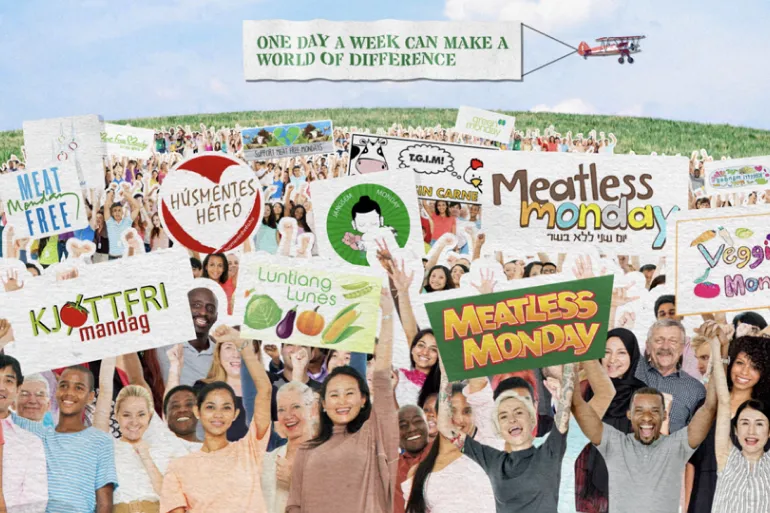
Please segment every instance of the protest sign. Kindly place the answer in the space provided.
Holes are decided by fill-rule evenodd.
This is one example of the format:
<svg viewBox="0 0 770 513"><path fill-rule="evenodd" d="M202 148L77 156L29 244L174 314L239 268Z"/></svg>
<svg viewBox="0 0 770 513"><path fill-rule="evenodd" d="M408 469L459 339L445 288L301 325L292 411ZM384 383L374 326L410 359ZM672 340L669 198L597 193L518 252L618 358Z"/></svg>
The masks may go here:
<svg viewBox="0 0 770 513"><path fill-rule="evenodd" d="M669 227L675 250L676 315L694 315L703 313L748 310L770 307L770 211L770 206L756 205L749 207L738 207L723 209L704 209L681 212L672 217Z"/></svg>
<svg viewBox="0 0 770 513"><path fill-rule="evenodd" d="M9 223L15 227L17 236L38 239L62 233L72 232L84 228L89 224L75 166L69 162L65 162L45 168L29 168L9 174L0 175L0 194Z"/></svg>
<svg viewBox="0 0 770 513"><path fill-rule="evenodd" d="M686 206L688 187L688 160L684 157L671 157L558 153L499 152L505 171L495 171L491 178L491 185L484 196L485 231L494 246L502 248L511 241L526 241L533 251L566 251L576 243L601 244L620 253L647 256L660 253L666 244L666 229L668 216Z"/></svg>
<svg viewBox="0 0 770 513"><path fill-rule="evenodd" d="M704 166L705 178L705 190L708 195L742 192L764 191L770 188L770 156L762 156L740 159L709 161L705 162Z"/></svg>
<svg viewBox="0 0 770 513"><path fill-rule="evenodd" d="M471 107L461 106L458 113L454 129L457 132L471 136L499 142L505 144L510 144L515 128L515 117L481 109Z"/></svg>
<svg viewBox="0 0 770 513"><path fill-rule="evenodd" d="M77 278L49 283L40 278L27 281L23 289L5 296L3 314L11 323L16 340L4 349L19 360L26 373L32 373L190 340L195 337L187 294L193 279L187 254L178 250L164 250L141 256L82 267Z"/></svg>
<svg viewBox="0 0 770 513"><path fill-rule="evenodd" d="M285 124L243 129L241 133L244 158L249 161L253 161L304 155L323 154L334 153L333 128L330 120Z"/></svg>
<svg viewBox="0 0 770 513"><path fill-rule="evenodd" d="M262 212L262 190L258 179L250 167L241 161L217 152L207 152L198 154L176 166L165 179L159 191L160 207L160 217L166 232L173 241L191 250L209 254L228 251L239 246L259 228Z"/></svg>
<svg viewBox="0 0 770 513"><path fill-rule="evenodd" d="M593 278L550 284L474 296L424 301L448 379L452 381L601 358L604 354L609 317L613 282L612 275Z"/></svg>
<svg viewBox="0 0 770 513"><path fill-rule="evenodd" d="M316 233L320 256L338 262L343 261L354 265L379 267L376 256L378 242L387 244L388 248L394 252L400 249L410 250L415 257L423 254L421 229L413 174L374 173L370 175L340 178L331 180L313 182L311 190L315 215Z"/></svg>
<svg viewBox="0 0 770 513"><path fill-rule="evenodd" d="M373 81L380 80L399 81L416 79L482 81L520 81L522 77L522 26L520 22L420 21L383 20L374 22L261 20L243 22L244 71L246 80L311 80L315 79Z"/></svg>
<svg viewBox="0 0 770 513"><path fill-rule="evenodd" d="M101 137L103 122L99 115L85 115L23 122L23 129L27 168L41 168L49 166L53 163L74 162L82 188L96 188L100 189L104 187L104 178L103 157L106 153L105 145Z"/></svg>
<svg viewBox="0 0 770 513"><path fill-rule="evenodd" d="M327 262L315 263L312 259L294 260L251 253L244 255L240 263L237 297L245 304L241 327L241 337L246 338L358 352L373 353L378 324L382 279L372 274L361 274L360 269L349 265L330 268Z"/></svg>
<svg viewBox="0 0 770 513"><path fill-rule="evenodd" d="M155 134L154 130L107 123L104 123L100 137L105 146L106 155L113 155L121 157L136 158L146 159L150 157L154 148Z"/></svg>

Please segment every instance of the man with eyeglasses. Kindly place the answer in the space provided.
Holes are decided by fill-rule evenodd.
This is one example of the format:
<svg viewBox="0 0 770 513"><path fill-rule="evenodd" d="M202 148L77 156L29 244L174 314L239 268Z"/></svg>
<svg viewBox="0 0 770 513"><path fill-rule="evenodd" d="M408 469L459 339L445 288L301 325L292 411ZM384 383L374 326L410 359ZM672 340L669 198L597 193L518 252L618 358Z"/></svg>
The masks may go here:
<svg viewBox="0 0 770 513"><path fill-rule="evenodd" d="M685 329L681 323L673 319L665 318L655 322L649 330L644 353L645 358L640 359L635 373L636 377L650 387L671 395L673 399L670 409L670 425L669 429L671 434L688 425L698 407L706 397L706 389L701 382L682 370L683 353L685 342Z"/></svg>

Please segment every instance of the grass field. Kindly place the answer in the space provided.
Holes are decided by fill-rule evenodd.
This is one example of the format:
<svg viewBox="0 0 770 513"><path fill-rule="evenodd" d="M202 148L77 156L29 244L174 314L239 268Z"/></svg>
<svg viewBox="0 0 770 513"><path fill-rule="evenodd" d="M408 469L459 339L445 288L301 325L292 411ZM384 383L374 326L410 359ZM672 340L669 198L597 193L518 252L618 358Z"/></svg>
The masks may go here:
<svg viewBox="0 0 770 513"><path fill-rule="evenodd" d="M538 128L542 131L551 124L563 135L568 131L587 134L592 129L616 134L618 141L616 153L627 153L630 149L639 154L657 153L671 155L678 153L689 156L692 151L703 148L717 159L726 154L734 158L769 154L770 131L724 125L703 124L646 118L505 111L505 114L516 116L516 127L521 130ZM188 124L194 128L202 122L208 126L231 127L238 123L243 127L326 119L331 119L336 127L355 126L359 128L386 128L395 122L407 126L433 126L439 123L443 127L453 127L458 112L453 109L379 108L375 109L342 109L242 112L118 120L112 122L129 124L139 127L156 128ZM4 162L13 153L21 156L20 148L23 143L22 130L0 132L0 162Z"/></svg>

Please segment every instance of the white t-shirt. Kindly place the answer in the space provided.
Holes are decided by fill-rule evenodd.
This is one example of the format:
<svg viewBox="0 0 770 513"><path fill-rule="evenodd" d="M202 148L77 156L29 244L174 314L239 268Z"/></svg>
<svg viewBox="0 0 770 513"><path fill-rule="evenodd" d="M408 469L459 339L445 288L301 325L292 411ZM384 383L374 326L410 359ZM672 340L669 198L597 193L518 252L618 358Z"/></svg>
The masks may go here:
<svg viewBox="0 0 770 513"><path fill-rule="evenodd" d="M463 512L486 513L496 513L496 508L494 494L490 480L482 468L468 457L464 455L437 472L432 472L428 477L425 484L425 501L430 513L454 513ZM405 481L402 485L404 496L407 500L411 493L412 478Z"/></svg>

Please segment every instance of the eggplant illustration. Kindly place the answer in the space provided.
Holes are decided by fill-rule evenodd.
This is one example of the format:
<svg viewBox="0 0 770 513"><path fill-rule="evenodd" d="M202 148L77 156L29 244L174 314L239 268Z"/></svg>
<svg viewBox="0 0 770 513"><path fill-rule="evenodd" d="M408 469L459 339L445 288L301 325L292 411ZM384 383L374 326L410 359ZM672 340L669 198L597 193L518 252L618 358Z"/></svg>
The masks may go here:
<svg viewBox="0 0 770 513"><path fill-rule="evenodd" d="M276 335L281 339L286 339L290 337L293 332L295 320L297 313L297 306L288 311L285 316L276 327Z"/></svg>

